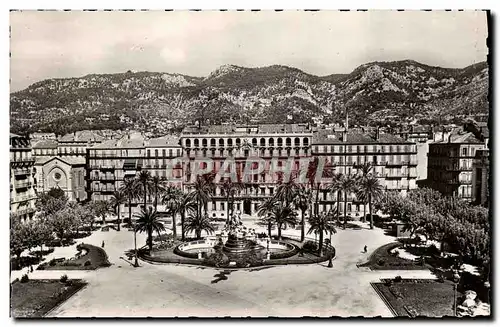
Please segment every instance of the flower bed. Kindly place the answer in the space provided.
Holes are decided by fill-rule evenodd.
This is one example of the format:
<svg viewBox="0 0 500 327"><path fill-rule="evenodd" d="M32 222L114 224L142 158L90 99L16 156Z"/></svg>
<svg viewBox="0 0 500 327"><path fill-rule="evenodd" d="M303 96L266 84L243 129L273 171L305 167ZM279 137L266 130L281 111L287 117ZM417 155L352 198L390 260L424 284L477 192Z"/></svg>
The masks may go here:
<svg viewBox="0 0 500 327"><path fill-rule="evenodd" d="M376 249L370 256L367 262L363 264L359 265L359 267L368 267L373 270L427 270L428 268L425 264L416 261L408 260L398 257L395 253L391 253L391 250L401 246L401 243L397 242L393 242L382 246Z"/></svg>
<svg viewBox="0 0 500 327"><path fill-rule="evenodd" d="M418 316L433 317L454 316L455 312L454 307L455 303L454 284L450 282L445 282L441 283L435 280L421 279L402 279L398 281L394 280L383 280L379 283L372 283L373 287L382 298L393 314L397 316L414 317Z"/></svg>
<svg viewBox="0 0 500 327"><path fill-rule="evenodd" d="M65 301L87 284L80 280L68 280L64 282L60 282L60 280L30 280L24 283L16 281L11 284L11 313L14 318L37 318L42 317L56 306Z"/></svg>
<svg viewBox="0 0 500 327"><path fill-rule="evenodd" d="M39 266L37 270L94 270L101 267L106 267L110 266L106 252L102 248L88 244L80 244L76 247L79 252L74 258L67 260L63 258L55 259L50 260L48 263L44 263Z"/></svg>

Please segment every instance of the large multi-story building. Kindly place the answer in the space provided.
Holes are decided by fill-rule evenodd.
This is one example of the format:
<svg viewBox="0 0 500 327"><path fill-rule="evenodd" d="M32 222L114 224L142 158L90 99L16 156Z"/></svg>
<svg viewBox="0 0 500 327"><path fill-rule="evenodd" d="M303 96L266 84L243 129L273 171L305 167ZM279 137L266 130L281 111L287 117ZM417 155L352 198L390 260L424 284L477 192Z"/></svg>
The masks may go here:
<svg viewBox="0 0 500 327"><path fill-rule="evenodd" d="M245 183L248 187L238 190L234 200L234 209L244 214L249 215L255 214L260 203L265 199L273 195L276 191L278 175L270 173L280 169L274 167L285 167L288 159L292 158L290 173L299 171L299 158L310 157L310 150L312 135L312 128L307 124L271 124L267 125L217 125L185 128L181 135L181 144L183 148L185 161L190 163L191 168L197 159L210 159L213 163L212 171L218 173L227 159L234 160L236 171L239 181ZM220 185L216 185L216 190L208 209L216 216L223 217L226 213L226 198ZM249 174L244 174L245 163L252 159L263 159L261 173ZM185 169L185 187L188 191L192 185L191 171ZM259 162L252 162L252 169L259 170ZM246 176L246 180L242 179Z"/></svg>
<svg viewBox="0 0 500 327"><path fill-rule="evenodd" d="M36 196L33 183L33 170L34 160L32 155L32 151L29 139L15 134L10 134L10 212L21 217L23 219L27 219L32 218L36 210L35 209Z"/></svg>
<svg viewBox="0 0 500 327"><path fill-rule="evenodd" d="M489 206L489 177L490 173L489 160L489 152L488 148L483 150L477 150L475 157L473 160L472 183L472 202L477 205Z"/></svg>
<svg viewBox="0 0 500 327"><path fill-rule="evenodd" d="M425 185L439 191L444 195L458 197L467 201L472 201L472 180L473 162L476 155L476 151L485 149L486 145L484 141L479 140L472 132L468 132L458 127L444 140L434 142L429 145L428 164L428 175Z"/></svg>
<svg viewBox="0 0 500 327"><path fill-rule="evenodd" d="M365 131L361 129L354 129L337 132L327 129L323 129L314 134L311 155L325 158L325 162L329 163L333 173L341 173L345 175L353 175L359 173L358 167L366 163L370 163L372 167L372 173L379 178L381 185L387 190L396 190L404 194L409 190L416 188L417 168L417 149L415 143L406 141L399 137L388 133L381 133L378 129L373 132ZM353 216L360 216L364 210L364 205L352 194L348 194L347 213ZM334 208L336 196L333 197L324 189L321 193L320 211L327 211ZM343 213L343 205L339 209Z"/></svg>
<svg viewBox="0 0 500 327"><path fill-rule="evenodd" d="M89 199L94 200L110 200L114 192L118 190L122 184L123 180L128 177L134 177L141 171L146 170L150 172L151 176L166 177L171 174L179 179L182 177L182 164L180 163L174 167L169 166L173 159L182 156L182 150L177 137L172 136L168 136L152 139L146 139L141 133L131 133L116 140L108 140L87 149L87 164L86 169L87 191ZM133 210L137 211L138 205L143 201L136 200L133 204ZM123 208L124 212L128 212L127 203ZM147 202L152 203L151 197Z"/></svg>

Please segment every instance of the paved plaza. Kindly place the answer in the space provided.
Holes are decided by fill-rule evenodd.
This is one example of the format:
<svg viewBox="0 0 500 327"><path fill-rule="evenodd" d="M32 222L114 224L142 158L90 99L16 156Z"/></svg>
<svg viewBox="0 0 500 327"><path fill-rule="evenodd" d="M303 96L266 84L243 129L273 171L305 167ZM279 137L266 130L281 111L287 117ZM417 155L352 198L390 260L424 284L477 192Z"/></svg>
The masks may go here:
<svg viewBox="0 0 500 327"><path fill-rule="evenodd" d="M140 261L141 267L135 269L125 260L124 251L133 247L133 233L125 230L94 233L81 241L99 246L105 240L105 249L113 266L92 271L36 271L30 274L30 278L58 278L65 273L71 278L84 278L89 284L68 300L50 312L48 316L57 317L80 317L153 316L162 317L183 316L217 317L224 316L364 316L392 316L389 310L370 285L372 281L400 275L404 278L435 278L429 271L371 271L367 268L357 268L356 263L365 262L371 251L382 245L393 241L394 237L386 236L381 229L369 230L367 224L359 223L362 228L341 230L332 236L332 243L338 249L333 268L327 268L327 263L256 268L250 270L228 271L202 267L168 264L151 264ZM145 234L138 234L138 244L144 244ZM57 248L53 256L58 257L62 250ZM289 230L284 234L301 233ZM366 244L369 253L362 253ZM63 250L69 253L70 247Z"/></svg>

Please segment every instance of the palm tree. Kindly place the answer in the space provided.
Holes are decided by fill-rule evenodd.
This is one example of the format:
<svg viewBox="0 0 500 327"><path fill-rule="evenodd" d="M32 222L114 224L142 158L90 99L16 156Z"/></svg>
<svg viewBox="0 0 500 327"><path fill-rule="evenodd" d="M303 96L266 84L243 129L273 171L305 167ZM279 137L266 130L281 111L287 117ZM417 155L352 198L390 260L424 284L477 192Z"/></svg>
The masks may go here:
<svg viewBox="0 0 500 327"><path fill-rule="evenodd" d="M208 215L199 216L196 214L188 216L188 217L185 223L186 230L188 233L194 231L197 239L201 238L201 233L202 231L206 231L209 235L216 231L215 230L214 226L212 225L208 216Z"/></svg>
<svg viewBox="0 0 500 327"><path fill-rule="evenodd" d="M312 195L311 190L307 188L303 185L301 185L298 189L298 191L294 199L294 201L295 207L301 210L301 242L303 242L305 238L305 212L309 209L312 199Z"/></svg>
<svg viewBox="0 0 500 327"><path fill-rule="evenodd" d="M280 179L279 183L278 181L278 186L276 190L276 198L283 202L287 208L291 202L292 203L296 194L297 189L298 185L295 180L295 176L291 175L288 181L284 182Z"/></svg>
<svg viewBox="0 0 500 327"><path fill-rule="evenodd" d="M152 186L151 188L152 184L151 182L152 180L150 172L146 170L142 170L136 178L136 182L142 187L139 188L144 199L144 210L146 210L147 206L147 196L151 194Z"/></svg>
<svg viewBox="0 0 500 327"><path fill-rule="evenodd" d="M149 251L152 251L153 241L153 231L156 231L160 237L162 231L166 231L164 225L157 213L154 209L150 207L146 210L142 209L141 212L135 215L138 219L136 225L136 231L141 232L146 232L148 236L147 243L148 243Z"/></svg>
<svg viewBox="0 0 500 327"><path fill-rule="evenodd" d="M348 195L356 191L357 186L356 179L354 176L349 174L350 175L344 175L340 182L340 187L344 194L344 221L343 226L344 230L346 228L347 220L347 201Z"/></svg>
<svg viewBox="0 0 500 327"><path fill-rule="evenodd" d="M274 207L270 213L272 219L276 225L278 229L278 239L281 240L281 232L282 228L289 226L294 227L297 223L297 215L295 211L289 206L285 206L281 203L277 203Z"/></svg>
<svg viewBox="0 0 500 327"><path fill-rule="evenodd" d="M177 212L179 212L181 216L181 240L184 241L185 239L185 221L186 213L190 216L195 215L197 212L197 206L195 202L192 199L190 194L182 194L182 196L179 202L179 206Z"/></svg>
<svg viewBox="0 0 500 327"><path fill-rule="evenodd" d="M158 200L158 196L165 192L165 178L157 176L153 176L151 179L151 187L154 194L154 206L156 212L157 210Z"/></svg>
<svg viewBox="0 0 500 327"><path fill-rule="evenodd" d="M183 199L183 192L178 188L174 186L170 185L165 189L161 201L165 205L166 205L168 209L172 216L172 228L174 239L177 235L176 224L176 216L178 212L180 212Z"/></svg>
<svg viewBox="0 0 500 327"><path fill-rule="evenodd" d="M369 162L365 162L365 163L357 165L353 167L358 170L358 173L360 173L358 183L362 184L364 180L365 179L370 175L373 167L371 163ZM363 211L364 209L363 218L363 222L366 222L366 209L367 199L362 197L358 197L363 200Z"/></svg>
<svg viewBox="0 0 500 327"><path fill-rule="evenodd" d="M257 213L260 218L261 216L261 220L260 223L263 224L267 225L268 231L268 237L271 237L271 231L273 223L273 219L271 219L271 213L274 208L278 203L278 200L274 197L273 197L266 199L264 202L259 205Z"/></svg>
<svg viewBox="0 0 500 327"><path fill-rule="evenodd" d="M341 195L342 187L342 183L341 183L345 176L341 173L334 173L332 177L332 182L328 189L329 189L331 195L336 197L336 220L339 225L340 223L340 214L339 216L340 208Z"/></svg>
<svg viewBox="0 0 500 327"><path fill-rule="evenodd" d="M319 171L320 165L318 157L315 157L312 162L310 162L307 170L306 177L312 190L314 189L316 193L315 194L315 202L314 207L313 214L318 214L319 210L319 196L322 186L321 182L321 178L329 178L333 176L333 174L331 166L328 162L328 160L326 160L322 171ZM322 176L317 176L320 174Z"/></svg>
<svg viewBox="0 0 500 327"><path fill-rule="evenodd" d="M370 221L370 229L373 229L373 221L372 202L378 200L382 196L383 192L383 188L380 183L378 178L370 174L361 180L359 187L358 193L361 199L368 202L369 207Z"/></svg>
<svg viewBox="0 0 500 327"><path fill-rule="evenodd" d="M313 233L319 234L319 255L322 256L323 240L324 232L331 233L329 234L336 233L336 230L332 223L332 216L328 214L323 212L322 214L310 216L308 220L311 227L310 227L307 234Z"/></svg>
<svg viewBox="0 0 500 327"><path fill-rule="evenodd" d="M227 224L229 222L230 212L230 207L231 209L231 215L233 212L233 207L234 197L237 191L243 188L243 184L239 183L240 182L234 183L231 179L227 179L225 180L224 180L220 187L226 197L226 203L227 207L226 209L227 213L226 222Z"/></svg>
<svg viewBox="0 0 500 327"><path fill-rule="evenodd" d="M126 202L126 197L123 193L119 191L115 191L112 196L110 200L110 203L114 210L117 215L117 230L120 231L121 218L120 205Z"/></svg>
<svg viewBox="0 0 500 327"><path fill-rule="evenodd" d="M129 215L129 224L133 223L132 222L132 201L138 198L140 191L138 188L139 186L134 178L125 178L122 185L118 190L126 197L128 201ZM137 250L137 246L136 233L135 222L134 224L134 242L135 264L134 262L135 267L138 267Z"/></svg>
<svg viewBox="0 0 500 327"><path fill-rule="evenodd" d="M208 179L201 176L197 176L197 178L193 186L193 190L189 193L192 200L196 202L197 206L197 216L201 218L202 208L205 208L205 215L206 213L207 203L210 201L213 190L213 182Z"/></svg>

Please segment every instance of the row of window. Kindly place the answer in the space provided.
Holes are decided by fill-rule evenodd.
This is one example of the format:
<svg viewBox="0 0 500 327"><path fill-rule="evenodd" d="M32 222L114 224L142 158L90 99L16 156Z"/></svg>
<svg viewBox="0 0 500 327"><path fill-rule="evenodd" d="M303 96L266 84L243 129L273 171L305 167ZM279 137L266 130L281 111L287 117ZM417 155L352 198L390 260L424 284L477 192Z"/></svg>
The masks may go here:
<svg viewBox="0 0 500 327"><path fill-rule="evenodd" d="M278 137L275 143L275 138L260 138L260 140L253 138L247 142L256 148L257 146L264 147L274 147L275 145L279 147L283 146L284 143L286 147L287 146L309 146L309 138L305 137L301 138L297 137L293 138L293 142L291 137L284 138ZM235 138L233 143L233 138L226 139L222 138L218 139L211 138L209 142L208 139L204 138L200 140L196 138L192 140L188 138L189 139L185 139L184 145L188 148L192 147L200 147L200 143L202 147L208 147L209 143L211 147L225 147L240 146L244 141L240 138Z"/></svg>
<svg viewBox="0 0 500 327"><path fill-rule="evenodd" d="M375 152L390 153L403 153L416 152L416 147L413 145L323 145L315 145L314 148L314 152L319 153L371 153Z"/></svg>

